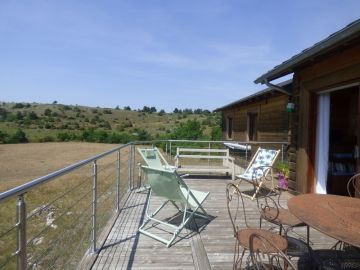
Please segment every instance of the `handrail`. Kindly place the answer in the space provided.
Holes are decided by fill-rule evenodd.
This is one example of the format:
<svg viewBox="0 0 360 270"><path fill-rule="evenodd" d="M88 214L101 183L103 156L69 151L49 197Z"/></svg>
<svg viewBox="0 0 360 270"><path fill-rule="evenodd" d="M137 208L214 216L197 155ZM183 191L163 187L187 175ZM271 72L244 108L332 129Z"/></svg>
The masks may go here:
<svg viewBox="0 0 360 270"><path fill-rule="evenodd" d="M22 194L37 186L45 183L53 179L71 172L76 169L94 161L117 151L130 145L135 145L151 143L172 142L181 142L204 143L220 143L229 142L243 144L277 144L288 145L290 142L252 142L230 141L221 141L199 140L153 140L151 141L136 141L125 144L114 148L110 150L79 162L66 167L41 177L35 179L13 188L4 192L0 193L0 203L5 200L11 197Z"/></svg>
<svg viewBox="0 0 360 270"><path fill-rule="evenodd" d="M92 179L91 190L87 191L85 196L92 193L91 206L91 212L89 215L89 220L87 224L91 221L91 237L88 251L95 254L98 250L98 234L100 229L98 228L99 222L104 222L97 213L98 204L102 206L104 201L98 199L106 193L108 189L100 192L98 185L103 182L98 180L98 174L106 169L116 169L108 175L115 173L115 177L110 181L112 187L116 186L114 193L116 201L116 213L120 213L120 182L123 183L121 187L126 189L126 182L120 181L127 179L127 190L133 190L135 177L136 146L141 145L154 145L162 143L165 148L166 153L172 158L172 149L181 145L199 144L204 143L209 155L203 157L208 159L210 163L212 149L212 145L221 144L228 142L247 145L276 144L281 144L282 155L289 142L250 142L228 141L190 140L154 140L150 141L136 141L125 144L83 160L38 178L29 181L23 184L0 193L0 205L6 200L17 196L16 209L16 223L3 233L1 233L0 238L5 237L11 230L16 230L16 249L15 253L11 253L11 257L16 257L17 261L17 268L22 270L27 268L28 261L27 244L44 232L43 230L29 240L27 234L27 222L29 219L25 194L29 191L46 183L48 183L62 176L70 173L80 168L84 168L85 165L92 165L92 172L88 179ZM116 160L98 170L97 161L116 152ZM123 173L127 173L127 177L123 177L121 171L122 166L121 159L121 150L129 148L129 152L125 151L128 163ZM248 157L248 147L246 146L245 157L246 161ZM72 207L84 198L80 197L71 207ZM62 217L68 212L65 210L58 218ZM6 259L5 264L1 264L0 268L8 263ZM45 230L52 226L47 224ZM68 191L60 196L64 197ZM109 210L114 210L112 205ZM55 198L52 202L59 200ZM36 215L31 213L30 217ZM232 175L234 175L234 166Z"/></svg>
<svg viewBox="0 0 360 270"><path fill-rule="evenodd" d="M39 185L43 184L53 179L69 173L80 167L81 167L96 160L113 153L132 144L133 143L129 143L114 148L108 151L102 153L90 158L81 161L46 175L35 179L31 181L18 186L4 192L0 193L0 203L7 199L18 195L23 194L35 187Z"/></svg>

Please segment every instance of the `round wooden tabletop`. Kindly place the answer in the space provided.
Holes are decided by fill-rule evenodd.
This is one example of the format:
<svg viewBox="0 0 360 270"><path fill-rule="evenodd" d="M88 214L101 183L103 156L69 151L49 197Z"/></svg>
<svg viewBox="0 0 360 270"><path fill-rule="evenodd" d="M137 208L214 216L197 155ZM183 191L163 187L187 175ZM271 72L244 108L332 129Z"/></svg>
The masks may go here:
<svg viewBox="0 0 360 270"><path fill-rule="evenodd" d="M360 247L360 199L343 196L319 194L303 194L289 199L288 204L289 210L297 217L308 225L329 236L347 243L354 246Z"/></svg>

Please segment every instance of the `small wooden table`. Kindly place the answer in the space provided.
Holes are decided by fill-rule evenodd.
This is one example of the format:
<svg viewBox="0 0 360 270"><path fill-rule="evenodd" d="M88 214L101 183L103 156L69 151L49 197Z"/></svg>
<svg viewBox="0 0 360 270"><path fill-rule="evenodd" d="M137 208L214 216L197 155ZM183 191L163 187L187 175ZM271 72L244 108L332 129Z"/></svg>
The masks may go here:
<svg viewBox="0 0 360 270"><path fill-rule="evenodd" d="M288 204L289 210L297 217L308 225L329 236L354 246L360 247L360 199L343 196L318 194L303 194L289 199Z"/></svg>

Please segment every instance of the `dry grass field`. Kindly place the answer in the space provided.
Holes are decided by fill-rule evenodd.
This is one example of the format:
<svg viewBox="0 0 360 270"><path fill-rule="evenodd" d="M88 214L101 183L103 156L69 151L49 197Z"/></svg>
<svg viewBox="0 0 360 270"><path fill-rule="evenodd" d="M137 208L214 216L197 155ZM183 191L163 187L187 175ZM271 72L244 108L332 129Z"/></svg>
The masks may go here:
<svg viewBox="0 0 360 270"><path fill-rule="evenodd" d="M24 195L27 206L27 243L28 263L30 268L43 269L55 268L60 269L74 269L90 245L92 200L92 177L93 169L92 164L88 164L76 170L31 190ZM31 144L0 145L0 192L80 161L91 157L116 147L116 145L87 143L29 143ZM116 160L118 156L114 153L98 161L97 193L98 209L96 226L99 234L116 209L116 178L117 173ZM16 197L0 203L0 269L13 269L15 265L16 237L14 224L16 223ZM125 194L128 186L128 148L121 149L120 192L120 198Z"/></svg>
<svg viewBox="0 0 360 270"><path fill-rule="evenodd" d="M117 146L113 144L88 143L78 142L65 142L63 143L39 143L17 144L0 144L0 192L1 192L35 178L42 176L59 169L95 155L107 151Z"/></svg>

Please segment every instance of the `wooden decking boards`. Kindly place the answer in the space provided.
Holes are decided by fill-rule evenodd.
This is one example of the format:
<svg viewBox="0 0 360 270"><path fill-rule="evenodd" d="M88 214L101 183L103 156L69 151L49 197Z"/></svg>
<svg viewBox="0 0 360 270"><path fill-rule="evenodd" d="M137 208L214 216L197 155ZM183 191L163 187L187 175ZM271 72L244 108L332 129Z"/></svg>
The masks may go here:
<svg viewBox="0 0 360 270"><path fill-rule="evenodd" d="M226 207L225 186L231 180L213 179L185 179L186 183L193 189L211 192L203 207L214 218L209 221L199 218L195 220L185 229L169 249L164 244L144 235L138 233L137 230L144 218L146 203L148 196L148 191L138 193L132 192L124 206L94 264L91 269L190 269L232 269L234 242L232 229ZM310 233L310 238L313 244L313 248L330 248L336 241L312 229ZM259 216L256 201L245 199L250 223L256 227L259 223ZM169 217L176 212L174 208L170 206L163 215ZM156 199L152 203L152 208L160 205L160 200ZM305 237L305 229L299 228L295 230ZM165 237L170 236L166 231L159 232ZM247 254L243 261L246 265Z"/></svg>

